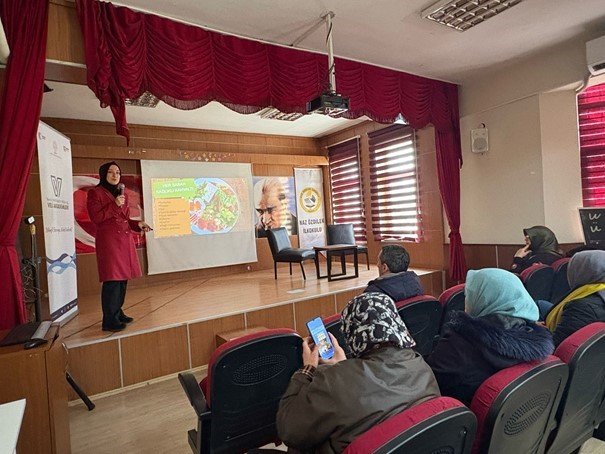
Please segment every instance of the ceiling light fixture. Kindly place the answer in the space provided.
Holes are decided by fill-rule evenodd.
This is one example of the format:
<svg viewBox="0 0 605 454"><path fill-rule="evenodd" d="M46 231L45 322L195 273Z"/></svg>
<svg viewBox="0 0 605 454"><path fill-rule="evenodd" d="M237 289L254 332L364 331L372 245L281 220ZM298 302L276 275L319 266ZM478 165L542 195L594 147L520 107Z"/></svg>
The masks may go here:
<svg viewBox="0 0 605 454"><path fill-rule="evenodd" d="M303 116L303 114L298 112L286 113L282 112L277 109L273 107L267 107L258 112L258 115L263 119L268 119L286 121L293 121L297 120Z"/></svg>
<svg viewBox="0 0 605 454"><path fill-rule="evenodd" d="M520 3L523 0L441 0L421 12L422 17L436 22L462 32L467 30L483 22Z"/></svg>
<svg viewBox="0 0 605 454"><path fill-rule="evenodd" d="M159 104L159 99L149 92L142 93L142 95L135 99L126 99L125 104L127 105L139 107L155 108Z"/></svg>

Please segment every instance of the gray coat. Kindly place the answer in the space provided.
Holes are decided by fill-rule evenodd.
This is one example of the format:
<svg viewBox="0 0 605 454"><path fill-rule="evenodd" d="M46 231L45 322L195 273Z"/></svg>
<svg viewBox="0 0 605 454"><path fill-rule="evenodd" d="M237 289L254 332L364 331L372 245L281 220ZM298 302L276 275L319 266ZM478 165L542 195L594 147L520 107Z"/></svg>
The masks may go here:
<svg viewBox="0 0 605 454"><path fill-rule="evenodd" d="M324 454L340 453L358 436L378 423L416 403L440 395L438 386L431 370L420 355L411 350L388 346L371 351L359 358L349 359L330 366L320 366L312 380L302 373L295 373L280 403L277 419L278 436L292 451L313 452Z"/></svg>

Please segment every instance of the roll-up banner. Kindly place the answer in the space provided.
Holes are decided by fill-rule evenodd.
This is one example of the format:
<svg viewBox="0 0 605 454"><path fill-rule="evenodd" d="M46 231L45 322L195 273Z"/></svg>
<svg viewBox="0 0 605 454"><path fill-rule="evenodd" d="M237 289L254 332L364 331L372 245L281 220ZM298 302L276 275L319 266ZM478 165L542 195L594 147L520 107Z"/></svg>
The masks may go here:
<svg viewBox="0 0 605 454"><path fill-rule="evenodd" d="M65 322L77 313L77 285L73 197L72 164L70 139L63 135L44 123L40 121L37 137L38 155L45 247L45 259L42 263L41 272L46 271L48 283L48 294L51 317L53 321Z"/></svg>
<svg viewBox="0 0 605 454"><path fill-rule="evenodd" d="M299 242L300 248L311 248L314 246L324 246L326 243L325 209L323 187L323 179L322 170L318 168L294 168L295 178L298 220L299 228L298 227Z"/></svg>

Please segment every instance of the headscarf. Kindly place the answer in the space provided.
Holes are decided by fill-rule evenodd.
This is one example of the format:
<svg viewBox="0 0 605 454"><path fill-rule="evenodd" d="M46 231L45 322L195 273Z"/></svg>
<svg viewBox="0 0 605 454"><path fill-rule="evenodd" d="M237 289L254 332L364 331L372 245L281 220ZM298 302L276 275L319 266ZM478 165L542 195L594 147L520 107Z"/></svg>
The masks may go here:
<svg viewBox="0 0 605 454"><path fill-rule="evenodd" d="M399 315L392 299L384 293L370 292L357 296L351 300L341 313L342 321L341 329L348 347L356 358L379 345L387 343L402 348L410 348L415 346L415 342L408 331L406 326Z"/></svg>
<svg viewBox="0 0 605 454"><path fill-rule="evenodd" d="M584 285L600 283L605 283L605 251L599 250L592 250L577 253L572 257L568 265L567 277L572 290Z"/></svg>
<svg viewBox="0 0 605 454"><path fill-rule="evenodd" d="M98 186L101 186L108 190L114 197L119 195L118 185L110 184L107 180L107 176L109 169L112 165L116 166L121 170L119 166L115 161L111 161L100 166L99 171L99 176L100 180Z"/></svg>
<svg viewBox="0 0 605 454"><path fill-rule="evenodd" d="M578 252L573 256L568 265L567 276L572 292L568 295L559 303L548 312L545 322L548 328L554 332L561 320L564 308L571 301L582 299L587 297L593 294L598 293L605 296L602 292L605 292L605 251L596 250Z"/></svg>
<svg viewBox="0 0 605 454"><path fill-rule="evenodd" d="M541 253L551 253L561 255L557 239L554 233L548 228L544 226L535 226L523 230L525 235L530 238L530 248L534 254Z"/></svg>
<svg viewBox="0 0 605 454"><path fill-rule="evenodd" d="M524 319L533 322L537 321L539 316L538 307L517 276L507 271L493 268L488 268L479 270L470 270L467 275L465 287L465 302L466 312L473 317L481 317L493 314L497 314Z"/></svg>

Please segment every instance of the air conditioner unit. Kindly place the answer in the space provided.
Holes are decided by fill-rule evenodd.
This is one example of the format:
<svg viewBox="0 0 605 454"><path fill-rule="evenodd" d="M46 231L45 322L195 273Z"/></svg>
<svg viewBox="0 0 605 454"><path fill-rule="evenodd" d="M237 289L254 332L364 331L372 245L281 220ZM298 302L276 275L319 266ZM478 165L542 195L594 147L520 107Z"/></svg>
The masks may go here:
<svg viewBox="0 0 605 454"><path fill-rule="evenodd" d="M8 57L10 53L8 43L5 35L3 26L1 20L0 23L0 64L6 64Z"/></svg>
<svg viewBox="0 0 605 454"><path fill-rule="evenodd" d="M605 74L605 36L586 42L586 53L588 68L590 72L594 77L601 74Z"/></svg>

